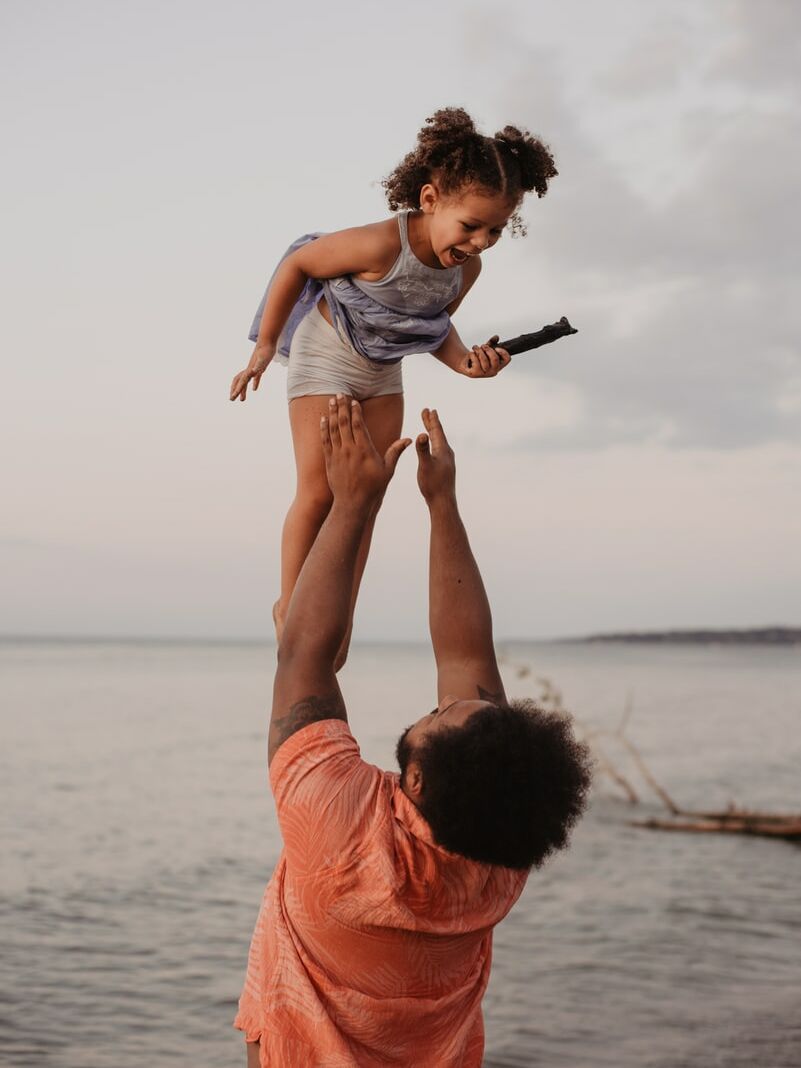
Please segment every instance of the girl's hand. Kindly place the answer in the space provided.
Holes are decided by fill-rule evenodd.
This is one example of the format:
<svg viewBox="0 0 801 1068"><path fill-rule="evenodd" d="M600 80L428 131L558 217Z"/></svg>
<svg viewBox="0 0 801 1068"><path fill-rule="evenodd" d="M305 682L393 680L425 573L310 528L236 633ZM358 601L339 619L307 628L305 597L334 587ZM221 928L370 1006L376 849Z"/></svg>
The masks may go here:
<svg viewBox="0 0 801 1068"><path fill-rule="evenodd" d="M461 371L468 377L477 378L494 377L510 363L511 357L506 350L497 346L499 335L493 335L486 344L473 346L472 351L467 353L463 360Z"/></svg>
<svg viewBox="0 0 801 1068"><path fill-rule="evenodd" d="M275 353L275 345L260 345L256 347L246 369L237 374L232 381L230 392L230 401L239 398L242 402L246 399L248 384L253 381L253 392L257 390L263 374L270 363Z"/></svg>

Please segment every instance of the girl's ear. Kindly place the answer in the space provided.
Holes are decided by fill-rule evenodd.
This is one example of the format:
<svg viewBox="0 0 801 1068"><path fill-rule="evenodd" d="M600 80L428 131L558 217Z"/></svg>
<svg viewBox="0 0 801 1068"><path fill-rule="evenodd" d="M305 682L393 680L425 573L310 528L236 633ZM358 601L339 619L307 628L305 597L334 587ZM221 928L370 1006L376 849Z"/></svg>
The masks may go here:
<svg viewBox="0 0 801 1068"><path fill-rule="evenodd" d="M440 198L440 194L435 185L431 183L424 184L420 191L420 209L425 213L432 214Z"/></svg>

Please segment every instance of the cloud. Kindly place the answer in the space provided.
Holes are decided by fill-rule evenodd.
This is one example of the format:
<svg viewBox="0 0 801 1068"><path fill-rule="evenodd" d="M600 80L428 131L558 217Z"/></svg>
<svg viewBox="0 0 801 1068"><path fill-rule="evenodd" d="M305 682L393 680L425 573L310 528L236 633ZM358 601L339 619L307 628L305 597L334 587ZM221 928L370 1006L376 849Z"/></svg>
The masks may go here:
<svg viewBox="0 0 801 1068"><path fill-rule="evenodd" d="M677 87L686 66L688 54L694 52L697 46L692 27L686 13L677 10L668 17L658 17L637 40L629 42L618 62L599 77L598 87L612 95L623 95L636 94L638 98L671 90Z"/></svg>
<svg viewBox="0 0 801 1068"><path fill-rule="evenodd" d="M711 59L708 69L709 78L727 80L738 86L768 90L777 90L783 94L800 95L798 72L801 67L801 12L797 4L789 0L763 0L758 4L745 0L732 0L724 7L729 19L730 35Z"/></svg>
<svg viewBox="0 0 801 1068"><path fill-rule="evenodd" d="M661 143L645 137L646 149L663 154L675 173L671 193L663 199L644 197L630 177L631 143L624 162L614 154L620 131L604 125L603 108L595 103L595 126L562 92L557 62L539 53L526 59L509 90L517 93L525 80L553 137L560 174L536 219L534 253L550 269L549 289L569 295L565 310L581 331L575 339L557 344L521 366L529 373L574 386L576 419L523 438L537 448L585 448L650 441L673 447L738 448L770 442L801 442L801 413L798 401L801 372L801 319L797 295L801 278L801 215L796 204L801 181L801 94L786 87L797 74L798 32L790 43L776 43L801 19L788 14L791 5L767 4L765 23L751 4L714 6L715 26L702 49L681 17L668 25L657 15L593 84L612 109L641 108L641 101L620 101L620 95L642 85L657 121L673 132ZM685 56L681 92L675 70L679 55ZM642 63L657 67L652 78L643 77ZM770 95L752 93L755 85L770 91Z"/></svg>

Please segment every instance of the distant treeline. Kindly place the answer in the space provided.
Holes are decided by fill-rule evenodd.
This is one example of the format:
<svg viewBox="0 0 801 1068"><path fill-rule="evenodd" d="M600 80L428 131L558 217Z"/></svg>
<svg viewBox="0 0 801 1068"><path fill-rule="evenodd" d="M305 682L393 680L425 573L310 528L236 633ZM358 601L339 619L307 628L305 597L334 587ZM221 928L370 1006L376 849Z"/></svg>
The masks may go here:
<svg viewBox="0 0 801 1068"><path fill-rule="evenodd" d="M775 626L770 627L743 629L728 629L678 630L642 632L625 632L591 635L577 640L584 642L613 642L681 644L707 644L790 645L801 644L801 628Z"/></svg>

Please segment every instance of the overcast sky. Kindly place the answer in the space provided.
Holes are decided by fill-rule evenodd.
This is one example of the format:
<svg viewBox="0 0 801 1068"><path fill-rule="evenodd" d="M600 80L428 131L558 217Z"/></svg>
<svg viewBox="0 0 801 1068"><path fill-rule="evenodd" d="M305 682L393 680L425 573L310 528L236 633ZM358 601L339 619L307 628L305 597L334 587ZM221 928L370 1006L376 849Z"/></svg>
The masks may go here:
<svg viewBox="0 0 801 1068"><path fill-rule="evenodd" d="M659 2L569 0L481 5L448 2L271 4L246 1L6 2L0 7L0 107L3 111L2 226L2 514L0 534L0 632L8 634L267 636L277 588L280 528L295 485L282 366L270 369L255 400L229 405L229 380L249 359L248 327L265 282L285 247L302 232L343 228L387 215L379 181L411 147L424 118L439 106L464 105L487 133L510 123L526 126L551 144L560 173L545 199L526 202L527 239L505 239L487 255L481 280L456 318L467 342L533 329L567 314L580 334L518 359L495 381L468 382L423 355L406 359L407 433L415 433L421 406L436 405L456 449L464 514L489 588L499 636L556 636L620 628L801 623L801 76L801 7L794 0ZM426 618L426 525L407 454L388 495L365 580L356 633L361 638L423 638Z"/></svg>

